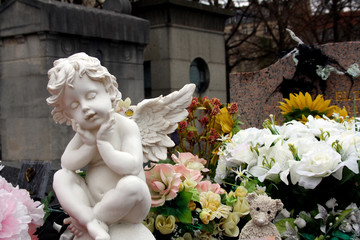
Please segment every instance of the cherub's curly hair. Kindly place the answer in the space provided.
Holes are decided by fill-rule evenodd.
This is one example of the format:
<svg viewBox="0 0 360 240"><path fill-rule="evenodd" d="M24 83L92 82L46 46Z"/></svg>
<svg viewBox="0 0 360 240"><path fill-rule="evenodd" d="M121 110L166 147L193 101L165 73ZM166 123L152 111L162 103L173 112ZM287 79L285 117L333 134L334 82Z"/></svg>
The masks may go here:
<svg viewBox="0 0 360 240"><path fill-rule="evenodd" d="M114 107L117 101L122 98L118 86L115 76L111 75L105 67L101 66L100 62L97 58L89 56L84 53L78 53L66 58L61 58L53 62L55 66L48 71L48 77L49 79L47 89L52 96L48 97L46 100L49 105L54 107L51 113L55 122L60 123L66 122L66 124L70 125L71 121L64 111L63 101L62 100L66 84L67 85L72 87L73 82L77 73L80 78L85 74L92 80L101 82L110 96Z"/></svg>

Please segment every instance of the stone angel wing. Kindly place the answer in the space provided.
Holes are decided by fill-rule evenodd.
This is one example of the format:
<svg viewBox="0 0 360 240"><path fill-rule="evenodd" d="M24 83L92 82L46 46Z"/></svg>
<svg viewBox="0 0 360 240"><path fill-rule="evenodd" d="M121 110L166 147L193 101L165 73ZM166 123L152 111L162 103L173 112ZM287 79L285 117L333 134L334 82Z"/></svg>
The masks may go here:
<svg viewBox="0 0 360 240"><path fill-rule="evenodd" d="M186 108L190 105L195 88L195 84L188 84L178 91L173 92L168 95L150 99L145 99L132 109L133 111L132 119L136 122L140 130L144 157L144 162L152 161L155 162L166 159L167 155L167 148L175 145L174 143L168 135L174 132L178 128L178 123L186 118L188 114Z"/></svg>

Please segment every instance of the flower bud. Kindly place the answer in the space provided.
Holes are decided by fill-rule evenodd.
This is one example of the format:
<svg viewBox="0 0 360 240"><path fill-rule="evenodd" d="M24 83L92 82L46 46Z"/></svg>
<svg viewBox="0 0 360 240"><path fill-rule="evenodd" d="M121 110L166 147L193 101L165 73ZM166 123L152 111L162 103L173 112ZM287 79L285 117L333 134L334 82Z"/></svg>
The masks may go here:
<svg viewBox="0 0 360 240"><path fill-rule="evenodd" d="M210 220L211 215L210 214L207 210L203 210L201 211L199 216L201 220L204 224L208 224Z"/></svg>
<svg viewBox="0 0 360 240"><path fill-rule="evenodd" d="M156 218L156 224L155 222L156 229L160 231L162 233L160 234L166 235L172 233L175 228L175 220L176 220L174 216L170 215L171 216L166 217L162 215L158 215Z"/></svg>
<svg viewBox="0 0 360 240"><path fill-rule="evenodd" d="M247 195L248 191L245 187L241 186L240 186L236 189L235 194L237 197L245 197Z"/></svg>

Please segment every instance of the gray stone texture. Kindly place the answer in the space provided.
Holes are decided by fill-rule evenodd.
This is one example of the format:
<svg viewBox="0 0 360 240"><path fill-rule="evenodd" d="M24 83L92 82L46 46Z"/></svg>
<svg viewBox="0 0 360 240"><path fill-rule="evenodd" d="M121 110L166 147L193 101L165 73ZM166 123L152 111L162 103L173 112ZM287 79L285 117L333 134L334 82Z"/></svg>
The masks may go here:
<svg viewBox="0 0 360 240"><path fill-rule="evenodd" d="M281 110L276 106L279 106L279 102L283 101L283 95L279 92L274 92L284 78L291 79L295 72L296 67L291 55L282 59L272 65L259 71L253 72L236 73L230 76L230 97L231 101L237 102L239 106L240 120L245 123L241 128L256 127L261 127L264 120L269 118L270 113L274 115L279 124L284 120L281 114ZM353 78L354 84L352 85L350 78L345 75L340 75L332 73L326 81L327 87L324 94L324 99L331 99L331 105L337 105L340 107L346 106L348 112L350 116L354 116L354 107L356 107L356 116L360 116L360 77ZM360 42L343 42L326 44L317 47L325 54L338 62L345 69L356 63L360 64ZM314 89L313 95L321 94L321 89Z"/></svg>
<svg viewBox="0 0 360 240"><path fill-rule="evenodd" d="M68 142L73 134L71 127L55 124L50 114L51 109L46 103L46 99L49 95L46 89L48 79L47 72L53 65L53 61L62 57L67 57L78 52L85 52L90 55L98 57L102 63L117 79L119 87L125 99L128 95L135 104L144 98L143 75L143 68L144 50L149 40L149 22L145 20L132 16L101 9L97 9L50 0L10 0L0 6L0 131L2 155L0 159L11 161L34 160L48 161L59 160Z"/></svg>
<svg viewBox="0 0 360 240"><path fill-rule="evenodd" d="M208 64L210 82L207 91L201 94L201 96L216 97L226 103L226 80L225 57L224 30L224 25L225 21L228 17L233 15L232 11L217 8L193 2L182 0L141 0L133 4L133 14L150 21L150 42L145 51L145 61L151 61L151 86L152 88L151 97L155 97L161 94L165 95L180 88L184 85L190 82L190 65L193 60L197 58L201 58Z"/></svg>
<svg viewBox="0 0 360 240"><path fill-rule="evenodd" d="M109 1L105 1L103 5L103 9L104 9L120 13L130 14L131 12L132 7L130 2L128 1L130 0L113 0Z"/></svg>

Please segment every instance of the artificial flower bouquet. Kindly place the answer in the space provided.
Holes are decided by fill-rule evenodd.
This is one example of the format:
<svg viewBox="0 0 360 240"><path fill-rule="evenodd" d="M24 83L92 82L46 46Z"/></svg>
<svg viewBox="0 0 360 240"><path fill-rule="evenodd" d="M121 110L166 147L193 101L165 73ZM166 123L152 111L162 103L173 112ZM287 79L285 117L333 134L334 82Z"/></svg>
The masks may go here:
<svg viewBox="0 0 360 240"><path fill-rule="evenodd" d="M282 125L277 125L273 116L266 120L262 129L252 128L241 130L230 139L225 141L219 152L219 159L216 171L215 181L220 184L240 184L245 180L252 179L265 188L265 192L273 198L282 200L284 207L289 212L283 211L282 216L277 218L277 226L284 238L295 239L360 239L360 211L358 206L360 202L360 177L359 172L360 136L358 120L340 116L339 112L335 114L336 107L328 106L329 102L322 101L322 96L317 98L317 108L310 109L314 102L311 97L306 101L300 101L296 97L305 98L304 94L296 95L288 104L298 104L289 108L282 103L282 110L288 110L285 114L290 117L291 111L296 112L296 120L286 119L288 121ZM320 116L315 112L331 113L330 118L325 115Z"/></svg>
<svg viewBox="0 0 360 240"><path fill-rule="evenodd" d="M9 183L4 178L0 176L0 240L30 240L38 239L35 233L37 228L43 225L43 220L44 215L43 206L39 201L33 201L30 197L29 193L24 189L19 189L18 187L14 187ZM0 165L0 170L2 168Z"/></svg>
<svg viewBox="0 0 360 240"><path fill-rule="evenodd" d="M177 131L178 143L175 149L169 149L170 156L167 161L151 165L145 172L147 181L152 197L152 209L144 223L153 233L157 239L195 240L200 239L237 239L240 232L241 226L245 225L249 217L249 205L246 199L248 193L253 192L264 193L263 189L254 180L244 181L238 185L234 185L225 189L213 181L218 158L218 151L224 141L240 130L240 123L237 112L237 103L223 104L216 98L209 99L205 98L193 98L191 104L187 109L189 113L188 118L180 123Z"/></svg>
<svg viewBox="0 0 360 240"><path fill-rule="evenodd" d="M234 191L227 192L217 184L205 179L203 174L209 170L205 168L206 160L186 151L185 153L172 154L170 163L158 163L145 170L146 178L152 197L152 207L150 212L144 223L153 233L156 239L174 239L178 240L201 239L223 239L227 237L237 237L240 230L238 226L241 218L245 218L249 212L249 205L245 198L249 190L244 186L233 187ZM252 191L258 190L254 187Z"/></svg>
<svg viewBox="0 0 360 240"><path fill-rule="evenodd" d="M228 136L231 136L240 130L241 123L238 117L238 107L236 103L226 104L222 104L220 100L216 98L210 99L206 97L193 97L191 104L187 109L189 113L187 119L179 123L177 133L179 140L175 151L184 152L190 152L197 155L201 158L207 159L205 165L209 170L208 174L214 177L218 156L217 152L222 143L221 139Z"/></svg>

